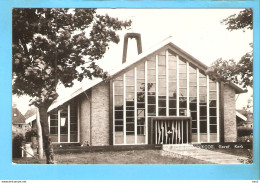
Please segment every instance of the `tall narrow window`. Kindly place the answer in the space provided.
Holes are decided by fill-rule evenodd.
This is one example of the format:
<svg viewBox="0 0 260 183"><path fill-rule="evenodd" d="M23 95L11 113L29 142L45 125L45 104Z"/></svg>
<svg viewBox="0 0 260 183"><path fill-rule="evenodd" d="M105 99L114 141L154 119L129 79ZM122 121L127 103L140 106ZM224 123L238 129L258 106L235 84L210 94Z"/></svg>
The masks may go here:
<svg viewBox="0 0 260 183"><path fill-rule="evenodd" d="M139 65L138 65L136 70L137 72L137 89L136 87L137 93L137 143L140 144L146 143L145 142L145 64L143 63Z"/></svg>
<svg viewBox="0 0 260 183"><path fill-rule="evenodd" d="M134 70L132 69L125 74L125 82L126 91L125 95L126 115L126 143L129 144L134 144L135 142L135 120L134 109L135 93L135 89L134 82L135 84L134 77Z"/></svg>
<svg viewBox="0 0 260 183"><path fill-rule="evenodd" d="M115 144L123 144L124 142L124 106L124 102L123 95L124 97L123 80L123 76L119 76L121 77L116 78L114 82L114 119L115 119L114 122L115 140Z"/></svg>
<svg viewBox="0 0 260 183"><path fill-rule="evenodd" d="M158 115L161 116L166 116L166 58L165 51L159 53L158 58Z"/></svg>
<svg viewBox="0 0 260 183"><path fill-rule="evenodd" d="M207 108L207 77L203 74L200 71L199 76L199 98L200 104L199 102L200 110L200 141L203 142L207 142Z"/></svg>
<svg viewBox="0 0 260 183"><path fill-rule="evenodd" d="M179 115L182 116L187 116L187 65L185 61L180 56L179 63Z"/></svg>
<svg viewBox="0 0 260 183"><path fill-rule="evenodd" d="M70 142L77 142L78 140L78 123L77 108L77 103L76 101L72 101L70 104Z"/></svg>
<svg viewBox="0 0 260 183"><path fill-rule="evenodd" d="M189 66L189 101L190 109L192 120L192 135L194 136L193 141L196 142L197 140L197 109L198 111L197 106L197 73L195 68L191 66Z"/></svg>
<svg viewBox="0 0 260 183"><path fill-rule="evenodd" d="M147 87L148 93L147 91L148 97L148 116L155 116L156 114L156 68L155 55L147 60Z"/></svg>
<svg viewBox="0 0 260 183"><path fill-rule="evenodd" d="M58 112L57 110L53 110L52 112L51 110L50 117L50 134L52 142L58 142L58 127L59 129L58 122Z"/></svg>
<svg viewBox="0 0 260 183"><path fill-rule="evenodd" d="M168 83L169 101L169 116L176 116L177 112L176 111L176 101L177 87L176 83L177 79L177 75L176 64L177 64L176 55L172 54L169 50L168 55Z"/></svg>
<svg viewBox="0 0 260 183"><path fill-rule="evenodd" d="M65 105L61 107L60 112L60 142L68 142L68 107L69 106Z"/></svg>
<svg viewBox="0 0 260 183"><path fill-rule="evenodd" d="M209 115L210 133L210 141L213 142L217 142L217 110L216 101L217 97L216 92L217 94L216 87L216 82L209 80Z"/></svg>

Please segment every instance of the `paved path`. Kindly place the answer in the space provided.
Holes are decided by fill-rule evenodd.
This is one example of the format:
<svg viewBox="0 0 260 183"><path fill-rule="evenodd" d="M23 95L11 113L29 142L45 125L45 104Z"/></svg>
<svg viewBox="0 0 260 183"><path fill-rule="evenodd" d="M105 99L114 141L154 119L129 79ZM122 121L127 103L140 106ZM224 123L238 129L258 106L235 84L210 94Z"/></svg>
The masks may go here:
<svg viewBox="0 0 260 183"><path fill-rule="evenodd" d="M227 154L225 153L217 152L210 150L203 149L189 145L163 145L163 149L165 154L175 156L186 156L202 160L207 161L213 164L242 164L240 160L241 159L246 159L245 157Z"/></svg>

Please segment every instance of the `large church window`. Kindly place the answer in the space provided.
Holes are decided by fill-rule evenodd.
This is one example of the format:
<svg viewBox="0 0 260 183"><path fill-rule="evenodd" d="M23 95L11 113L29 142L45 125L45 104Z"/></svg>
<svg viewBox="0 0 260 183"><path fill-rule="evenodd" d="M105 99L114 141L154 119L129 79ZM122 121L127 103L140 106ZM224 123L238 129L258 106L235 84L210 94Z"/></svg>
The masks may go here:
<svg viewBox="0 0 260 183"><path fill-rule="evenodd" d="M134 74L134 70L132 69L125 74L125 78L126 82L125 84L126 88L126 95L125 99L126 111L126 143L129 144L134 144L135 124L134 106L135 96L135 87L134 85L135 81Z"/></svg>
<svg viewBox="0 0 260 183"><path fill-rule="evenodd" d="M177 86L177 62L176 55L172 53L169 50L168 55L168 83L169 107L169 116L176 116L177 114L176 108Z"/></svg>
<svg viewBox="0 0 260 183"><path fill-rule="evenodd" d="M197 111L198 113L197 104L197 71L195 67L189 66L189 102L190 112L192 119L192 132L193 134L197 134Z"/></svg>
<svg viewBox="0 0 260 183"><path fill-rule="evenodd" d="M143 62L136 67L136 69L137 75L136 73L137 79L136 78L137 85L137 124L137 144L140 144L145 143L145 65Z"/></svg>
<svg viewBox="0 0 260 183"><path fill-rule="evenodd" d="M115 139L115 143L118 144L123 144L124 142L124 97L124 87L123 89L124 84L123 80L123 76L119 76L121 77L116 78L114 82L114 107L115 105L114 112L114 123Z"/></svg>
<svg viewBox="0 0 260 183"><path fill-rule="evenodd" d="M166 116L166 61L165 50L158 55L158 110L159 116Z"/></svg>
<svg viewBox="0 0 260 183"><path fill-rule="evenodd" d="M182 116L186 116L187 114L187 65L185 60L180 57L179 60L179 115Z"/></svg>
<svg viewBox="0 0 260 183"><path fill-rule="evenodd" d="M115 144L140 144L147 143L147 135L148 129L146 125L149 125L149 118L155 116L184 116L191 117L192 121L191 129L193 142L212 142L217 141L218 121L218 102L217 98L218 92L218 86L216 82L211 81L201 68L197 68L196 63L190 62L185 56L185 58L169 50L165 50L150 56L136 65L132 67L119 77L115 78L113 82L114 92L114 133L115 131L114 140ZM55 126L53 126L53 132L55 132Z"/></svg>
<svg viewBox="0 0 260 183"><path fill-rule="evenodd" d="M156 65L155 56L150 58L147 61L147 83L148 105L148 116L155 116L156 114Z"/></svg>
<svg viewBox="0 0 260 183"><path fill-rule="evenodd" d="M209 80L209 113L209 124L210 126L211 142L216 142L217 140L216 135L212 135L217 133L217 108L216 103L217 99L216 82Z"/></svg>
<svg viewBox="0 0 260 183"><path fill-rule="evenodd" d="M200 108L200 133L207 133L207 84L206 80L207 80L205 75L201 73L199 73L199 98L200 104L199 102Z"/></svg>

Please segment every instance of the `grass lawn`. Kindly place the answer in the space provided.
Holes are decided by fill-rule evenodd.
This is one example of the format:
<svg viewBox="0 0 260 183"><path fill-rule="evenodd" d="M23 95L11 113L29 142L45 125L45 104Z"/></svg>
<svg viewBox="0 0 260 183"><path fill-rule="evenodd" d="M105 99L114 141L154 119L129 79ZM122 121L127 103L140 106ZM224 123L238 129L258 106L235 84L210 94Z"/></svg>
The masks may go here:
<svg viewBox="0 0 260 183"><path fill-rule="evenodd" d="M115 152L111 151L107 152L91 152L63 154L55 154L55 158L56 164L208 164L208 162L188 157L175 157L162 155L162 150L134 150L130 151L119 151ZM39 160L31 158L22 158L18 159L13 159L13 162L19 164L45 164L45 160Z"/></svg>

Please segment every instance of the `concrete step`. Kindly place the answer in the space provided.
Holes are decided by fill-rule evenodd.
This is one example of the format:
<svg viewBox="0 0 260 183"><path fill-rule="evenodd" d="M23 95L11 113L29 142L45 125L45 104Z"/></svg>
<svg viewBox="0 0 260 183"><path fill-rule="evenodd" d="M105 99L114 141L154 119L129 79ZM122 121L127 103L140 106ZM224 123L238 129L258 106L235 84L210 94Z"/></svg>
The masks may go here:
<svg viewBox="0 0 260 183"><path fill-rule="evenodd" d="M203 149L196 147L195 147L192 145L184 144L186 145L180 144L182 145L163 145L162 148L164 151L171 155L175 157L178 156L185 156L194 158L210 162L214 164L242 164L241 159L246 159L245 157L237 156L229 154L221 153L222 152L217 152L210 150Z"/></svg>

